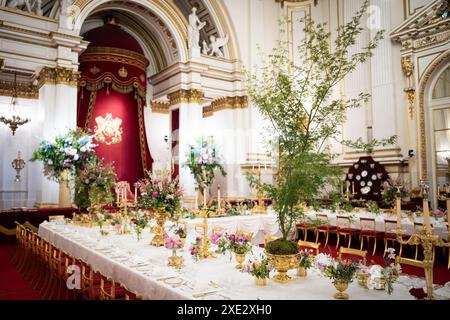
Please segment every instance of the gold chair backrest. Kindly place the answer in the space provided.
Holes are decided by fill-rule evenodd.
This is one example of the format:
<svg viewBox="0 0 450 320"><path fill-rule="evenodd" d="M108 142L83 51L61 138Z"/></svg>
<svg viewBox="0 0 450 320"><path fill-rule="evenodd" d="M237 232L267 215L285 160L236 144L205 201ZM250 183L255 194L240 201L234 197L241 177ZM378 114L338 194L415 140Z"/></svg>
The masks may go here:
<svg viewBox="0 0 450 320"><path fill-rule="evenodd" d="M122 283L121 282L120 287L124 289L125 293L124 293L125 295L124 300L143 300L143 296L139 294L135 293L131 291Z"/></svg>
<svg viewBox="0 0 450 320"><path fill-rule="evenodd" d="M316 243L312 242L299 240L298 243L299 246L301 247L305 247L313 249L317 250L316 251L316 255L320 253L319 252L320 243Z"/></svg>
<svg viewBox="0 0 450 320"><path fill-rule="evenodd" d="M360 217L360 230L363 231L375 231L376 229L376 225L375 218L368 218Z"/></svg>
<svg viewBox="0 0 450 320"><path fill-rule="evenodd" d="M392 233L394 229L398 228L397 227L397 221L395 220L384 219L384 225L385 233Z"/></svg>
<svg viewBox="0 0 450 320"><path fill-rule="evenodd" d="M345 254L353 255L362 257L364 266L366 263L367 250L361 250L350 248L343 247L341 246L339 250L338 258L341 259L342 259L342 255Z"/></svg>
<svg viewBox="0 0 450 320"><path fill-rule="evenodd" d="M408 265L421 268L424 268L424 264L423 261L418 260L414 259L401 257L397 256L396 259L396 263Z"/></svg>
<svg viewBox="0 0 450 320"><path fill-rule="evenodd" d="M85 261L81 260L82 265L81 276L81 288L83 299L90 300L94 298L93 295L93 280L94 272L92 266L86 263ZM89 269L89 273L87 276L87 269Z"/></svg>
<svg viewBox="0 0 450 320"><path fill-rule="evenodd" d="M351 226L351 222L349 217L343 216L336 216L336 221L338 229L339 228L350 228Z"/></svg>
<svg viewBox="0 0 450 320"><path fill-rule="evenodd" d="M112 278L104 276L105 275L100 274L100 291L99 300L115 300L115 282ZM110 292L107 292L106 289L105 284L106 282L110 284Z"/></svg>
<svg viewBox="0 0 450 320"><path fill-rule="evenodd" d="M249 232L242 230L237 230L236 233L237 236L243 236L250 240L254 239L253 238L253 232Z"/></svg>
<svg viewBox="0 0 450 320"><path fill-rule="evenodd" d="M49 221L64 219L65 219L65 216L63 215L55 215L47 217L49 218Z"/></svg>

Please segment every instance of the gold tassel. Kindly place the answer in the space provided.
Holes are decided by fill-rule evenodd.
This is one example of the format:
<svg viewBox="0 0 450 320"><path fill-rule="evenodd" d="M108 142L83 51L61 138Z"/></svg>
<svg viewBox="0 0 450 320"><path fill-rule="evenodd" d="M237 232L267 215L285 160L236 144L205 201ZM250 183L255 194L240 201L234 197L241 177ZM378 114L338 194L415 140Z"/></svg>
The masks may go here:
<svg viewBox="0 0 450 320"><path fill-rule="evenodd" d="M110 92L109 91L109 84L108 83L106 89L106 93L108 96Z"/></svg>

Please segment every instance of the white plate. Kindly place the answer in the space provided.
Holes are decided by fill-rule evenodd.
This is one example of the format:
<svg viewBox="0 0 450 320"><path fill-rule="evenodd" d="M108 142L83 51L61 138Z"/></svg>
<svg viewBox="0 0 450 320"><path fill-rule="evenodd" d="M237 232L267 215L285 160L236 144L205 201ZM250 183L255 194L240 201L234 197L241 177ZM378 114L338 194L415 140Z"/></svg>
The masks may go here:
<svg viewBox="0 0 450 320"><path fill-rule="evenodd" d="M369 173L365 170L361 172L361 176L364 177L366 177L368 174Z"/></svg>

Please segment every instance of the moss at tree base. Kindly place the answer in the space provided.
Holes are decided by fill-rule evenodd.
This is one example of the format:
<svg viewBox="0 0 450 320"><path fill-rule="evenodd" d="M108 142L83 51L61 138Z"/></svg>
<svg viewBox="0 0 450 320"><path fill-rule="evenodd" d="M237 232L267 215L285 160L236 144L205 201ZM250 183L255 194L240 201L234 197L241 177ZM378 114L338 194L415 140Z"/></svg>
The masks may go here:
<svg viewBox="0 0 450 320"><path fill-rule="evenodd" d="M282 239L278 239L268 242L266 245L266 251L271 254L281 255L285 255L296 254L299 252L299 248L297 244L295 242L288 240Z"/></svg>

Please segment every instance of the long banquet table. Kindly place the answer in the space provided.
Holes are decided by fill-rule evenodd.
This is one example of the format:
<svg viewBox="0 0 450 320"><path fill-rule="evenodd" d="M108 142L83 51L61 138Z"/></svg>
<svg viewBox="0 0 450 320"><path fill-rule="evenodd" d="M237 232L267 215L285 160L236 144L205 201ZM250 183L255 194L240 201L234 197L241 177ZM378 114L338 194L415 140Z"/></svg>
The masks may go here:
<svg viewBox="0 0 450 320"><path fill-rule="evenodd" d="M205 260L195 261L190 255L187 249L195 234L189 235L184 249L177 255L183 255L186 265L179 271L167 266L167 258L171 255L171 251L162 247L153 247L148 244L153 236L146 230L139 242L134 234L117 235L111 230L109 235L101 236L98 227L90 228L81 227L71 224L59 224L55 222L43 222L39 228L39 235L46 239L70 255L88 262L95 269L119 282L123 283L131 290L143 295L144 299L259 299L263 300L272 299L312 299L316 300L327 299L333 299L333 295L336 291L329 279L322 276L316 270L312 269L306 278L295 278L290 284L280 284L270 280L267 287L256 287L251 275L240 272L235 268L236 262L230 255L216 255ZM355 281L349 285L347 292L351 299L414 299L409 293L410 287L425 287L424 280L402 275L394 286L394 293L390 296L384 291L369 290L362 287ZM253 252L258 253L264 250L254 245ZM295 276L295 270L291 270L290 274Z"/></svg>

